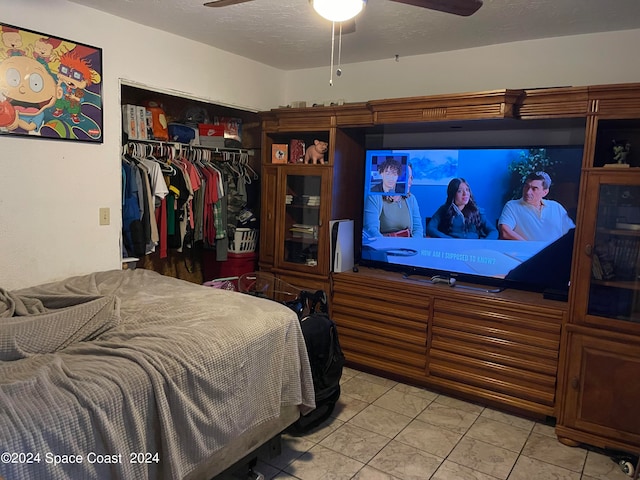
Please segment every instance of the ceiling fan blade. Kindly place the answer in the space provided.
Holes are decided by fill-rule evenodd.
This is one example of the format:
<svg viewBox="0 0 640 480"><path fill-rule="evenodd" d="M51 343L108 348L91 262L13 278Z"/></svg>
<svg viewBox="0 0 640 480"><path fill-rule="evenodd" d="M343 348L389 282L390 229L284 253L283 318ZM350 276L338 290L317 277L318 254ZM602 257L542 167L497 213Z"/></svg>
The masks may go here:
<svg viewBox="0 0 640 480"><path fill-rule="evenodd" d="M204 6L211 7L222 7L234 5L244 3L253 0L216 0L205 3Z"/></svg>
<svg viewBox="0 0 640 480"><path fill-rule="evenodd" d="M356 25L355 18L348 20L341 23L342 33L343 34L347 34L354 33L356 30Z"/></svg>
<svg viewBox="0 0 640 480"><path fill-rule="evenodd" d="M390 0L399 3L406 4L429 9L462 16L469 16L476 12L483 4L483 0Z"/></svg>

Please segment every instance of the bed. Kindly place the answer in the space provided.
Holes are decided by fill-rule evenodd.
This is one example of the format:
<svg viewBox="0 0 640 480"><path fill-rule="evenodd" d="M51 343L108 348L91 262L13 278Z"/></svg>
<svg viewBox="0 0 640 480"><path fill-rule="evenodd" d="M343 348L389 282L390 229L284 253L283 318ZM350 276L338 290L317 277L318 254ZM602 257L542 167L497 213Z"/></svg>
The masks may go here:
<svg viewBox="0 0 640 480"><path fill-rule="evenodd" d="M142 269L93 273L35 287L13 291L0 290L0 479L211 479L314 408L314 390L304 341L295 312L275 302L235 292L199 286Z"/></svg>

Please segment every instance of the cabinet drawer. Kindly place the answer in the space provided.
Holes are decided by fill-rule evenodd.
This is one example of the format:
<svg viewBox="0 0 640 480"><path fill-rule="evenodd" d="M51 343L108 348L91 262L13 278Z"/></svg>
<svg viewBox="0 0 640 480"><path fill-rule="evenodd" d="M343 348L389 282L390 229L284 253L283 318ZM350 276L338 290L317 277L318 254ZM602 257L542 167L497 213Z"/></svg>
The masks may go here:
<svg viewBox="0 0 640 480"><path fill-rule="evenodd" d="M362 312L347 308L337 302L334 297L333 306L333 318L340 329L347 328L354 332L360 332L363 336L374 334L370 341L385 344L391 342L397 342L399 348L415 346L426 349L427 339L427 322L408 323L405 319L372 312Z"/></svg>
<svg viewBox="0 0 640 480"><path fill-rule="evenodd" d="M425 374L427 342L427 329L430 304L430 297L387 287L383 284L379 284L374 288L364 288L362 282L349 282L335 281L332 308L332 316L337 325L342 347L348 362L415 379L423 379Z"/></svg>
<svg viewBox="0 0 640 480"><path fill-rule="evenodd" d="M345 317L357 318L365 322L374 321L387 325L404 329L426 331L428 315L428 304L425 306L413 306L409 307L401 303L394 303L386 302L380 299L374 299L363 297L353 297L349 298L342 293L335 293L333 299L334 311L334 315L339 315Z"/></svg>
<svg viewBox="0 0 640 480"><path fill-rule="evenodd" d="M423 376L426 364L426 347L421 348L417 346L409 347L393 341L380 341L380 337L373 334L363 334L360 330L354 331L347 327L338 327L341 345L348 360L352 360L351 355L358 355L372 359L378 359L388 365L392 364L403 365L419 369Z"/></svg>
<svg viewBox="0 0 640 480"><path fill-rule="evenodd" d="M529 305L521 303L491 303L487 301L481 303L476 301L470 302L457 299L453 301L437 297L434 304L434 314L439 313L438 317L446 321L446 319L456 320L468 324L472 328L479 326L512 332L522 338L526 342L525 336L531 336L536 337L528 343L539 345L539 339L550 340L553 346L558 339L561 329L564 314L563 310L537 305Z"/></svg>
<svg viewBox="0 0 640 480"><path fill-rule="evenodd" d="M392 374L407 376L414 379L423 379L426 371L426 323L422 332L414 333L391 328L387 325L362 319L345 317L339 314L334 314L342 349L348 362L366 367L373 368Z"/></svg>
<svg viewBox="0 0 640 480"><path fill-rule="evenodd" d="M554 405L558 358L563 311L545 307L522 304L482 304L436 298L434 303L428 371L430 376L438 377L550 407Z"/></svg>

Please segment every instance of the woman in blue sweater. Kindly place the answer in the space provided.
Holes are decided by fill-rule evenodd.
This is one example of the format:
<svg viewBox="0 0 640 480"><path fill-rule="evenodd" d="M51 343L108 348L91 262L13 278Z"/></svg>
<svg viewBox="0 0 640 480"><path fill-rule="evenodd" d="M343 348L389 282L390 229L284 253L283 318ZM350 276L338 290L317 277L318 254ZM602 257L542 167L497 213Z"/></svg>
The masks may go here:
<svg viewBox="0 0 640 480"><path fill-rule="evenodd" d="M387 195L369 195L366 200L364 210L363 235L368 238L384 236L403 237L423 237L423 226L418 204L415 197L409 191L412 184L412 169L411 164L407 164L407 184L406 195L398 194L397 183L398 178L402 172L402 166L397 160L388 159L378 166L378 170L382 178L382 183L371 188L371 192L383 192Z"/></svg>
<svg viewBox="0 0 640 480"><path fill-rule="evenodd" d="M447 199L445 204L438 208L427 225L427 236L440 238L485 239L498 239L498 232L496 227L489 223L474 201L472 193L468 183L462 178L455 178L449 182L447 189Z"/></svg>

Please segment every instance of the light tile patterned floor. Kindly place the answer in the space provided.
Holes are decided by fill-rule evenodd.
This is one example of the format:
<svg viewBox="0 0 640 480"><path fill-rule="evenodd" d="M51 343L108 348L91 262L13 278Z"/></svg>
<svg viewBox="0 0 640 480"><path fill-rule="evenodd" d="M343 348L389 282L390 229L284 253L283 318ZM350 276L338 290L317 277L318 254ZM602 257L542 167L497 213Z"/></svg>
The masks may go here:
<svg viewBox="0 0 640 480"><path fill-rule="evenodd" d="M343 373L341 399L331 419L317 429L301 437L283 436L283 453L274 459L260 460L256 469L268 479L334 480L630 480L609 457L583 449L564 446L557 441L553 427L477 405L347 368Z"/></svg>

